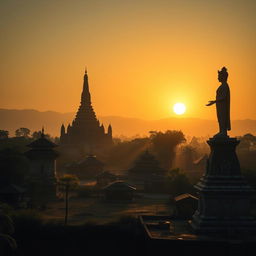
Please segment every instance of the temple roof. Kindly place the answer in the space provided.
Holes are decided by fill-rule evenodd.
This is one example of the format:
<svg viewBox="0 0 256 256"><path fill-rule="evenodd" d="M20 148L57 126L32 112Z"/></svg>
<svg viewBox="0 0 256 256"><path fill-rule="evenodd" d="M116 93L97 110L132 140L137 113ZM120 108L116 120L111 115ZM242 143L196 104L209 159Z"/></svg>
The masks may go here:
<svg viewBox="0 0 256 256"><path fill-rule="evenodd" d="M83 90L81 96L81 102L75 118L74 123L76 123L76 124L81 122L88 121L98 122L97 118L92 106L91 101L91 95L90 95L88 79L87 71L85 71L84 77Z"/></svg>
<svg viewBox="0 0 256 256"><path fill-rule="evenodd" d="M118 177L114 174L108 171L104 171L102 172L95 177L99 178L114 178Z"/></svg>
<svg viewBox="0 0 256 256"><path fill-rule="evenodd" d="M42 129L41 137L38 139L27 145L27 147L28 147L32 148L26 152L25 153L26 156L30 158L36 158L43 155L46 157L53 157L55 158L59 156L58 152L52 149L58 146L56 144L45 138L44 130Z"/></svg>
<svg viewBox="0 0 256 256"><path fill-rule="evenodd" d="M97 165L104 166L104 162L103 164L100 160L97 159L95 155L88 155L86 158L78 162L77 164L81 166L81 165L86 166L92 166Z"/></svg>
<svg viewBox="0 0 256 256"><path fill-rule="evenodd" d="M136 164L138 162L151 162L158 163L158 162L153 154L149 153L149 151L147 150L145 151L141 154L140 154L136 160Z"/></svg>
<svg viewBox="0 0 256 256"><path fill-rule="evenodd" d="M115 181L111 183L102 189L104 189L104 190L121 191L132 191L136 190L136 188L123 181Z"/></svg>
<svg viewBox="0 0 256 256"><path fill-rule="evenodd" d="M38 149L50 149L58 146L54 143L45 138L44 134L42 134L40 138L27 145L28 147Z"/></svg>
<svg viewBox="0 0 256 256"><path fill-rule="evenodd" d="M198 200L198 198L188 193L183 193L185 194L180 194L182 195L177 196L174 198L175 202L176 202L186 199L191 199Z"/></svg>
<svg viewBox="0 0 256 256"><path fill-rule="evenodd" d="M148 150L147 150L140 155L139 155L137 159L136 159L132 168L128 170L131 173L146 173L150 174L151 173L160 174L164 174L166 171L160 167L160 163L159 162L154 156L155 155L150 154Z"/></svg>
<svg viewBox="0 0 256 256"><path fill-rule="evenodd" d="M106 147L111 145L113 141L112 140L112 132L111 128L108 129L108 133L105 133L104 125L101 125L96 115L91 102L91 97L89 87L88 76L87 71L85 71L82 91L81 96L81 101L78 109L72 124L67 127L66 132L64 126L61 127L60 140L60 144L64 146L69 146L73 147L76 146L82 150L84 150L84 146L89 147Z"/></svg>

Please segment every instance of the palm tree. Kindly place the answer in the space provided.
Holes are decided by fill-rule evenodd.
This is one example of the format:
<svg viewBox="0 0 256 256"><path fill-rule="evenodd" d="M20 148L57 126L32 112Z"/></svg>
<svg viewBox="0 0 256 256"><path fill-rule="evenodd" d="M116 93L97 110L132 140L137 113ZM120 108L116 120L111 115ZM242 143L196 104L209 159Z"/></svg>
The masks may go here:
<svg viewBox="0 0 256 256"><path fill-rule="evenodd" d="M65 220L64 222L66 226L67 224L68 219L69 201L69 192L75 188L79 184L79 180L78 180L77 176L68 174L65 174L64 176L60 178L58 182L59 188L59 189L65 193Z"/></svg>

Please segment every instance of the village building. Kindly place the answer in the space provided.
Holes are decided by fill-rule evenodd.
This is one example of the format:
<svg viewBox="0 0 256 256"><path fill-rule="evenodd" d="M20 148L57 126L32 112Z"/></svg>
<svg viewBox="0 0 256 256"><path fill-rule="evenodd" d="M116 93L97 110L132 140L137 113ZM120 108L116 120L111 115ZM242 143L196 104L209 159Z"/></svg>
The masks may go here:
<svg viewBox="0 0 256 256"><path fill-rule="evenodd" d="M77 163L77 176L81 179L95 179L96 177L99 173L103 172L104 168L104 163L97 159L95 155L89 155L84 159L83 159Z"/></svg>
<svg viewBox="0 0 256 256"><path fill-rule="evenodd" d="M75 175L81 180L96 179L97 175L98 175L104 171L104 168L105 164L99 160L97 158L95 155L90 154L81 160L77 162L73 162L69 164L66 165L66 169L69 174L71 174Z"/></svg>
<svg viewBox="0 0 256 256"><path fill-rule="evenodd" d="M163 186L165 182L165 178L167 171L161 168L160 165L159 161L147 150L144 152L136 159L132 168L128 170L128 176L131 183L136 185L139 188L137 189L151 191L157 190L158 187L163 187Z"/></svg>
<svg viewBox="0 0 256 256"><path fill-rule="evenodd" d="M97 182L96 184L98 188L102 188L113 182L117 180L118 177L114 174L108 171L103 171L105 172L101 172L99 175L98 174L96 178Z"/></svg>
<svg viewBox="0 0 256 256"><path fill-rule="evenodd" d="M31 188L36 189L40 195L46 198L55 198L56 194L56 158L60 155L53 149L58 146L44 137L44 129L42 129L41 137L28 145L27 146L31 148L29 151L25 152L25 154L28 158L30 163L30 167L29 174L27 178L27 182Z"/></svg>
<svg viewBox="0 0 256 256"><path fill-rule="evenodd" d="M134 197L134 193L136 190L136 188L123 181L116 181L112 183L103 188L103 192L106 200L109 201L131 201Z"/></svg>

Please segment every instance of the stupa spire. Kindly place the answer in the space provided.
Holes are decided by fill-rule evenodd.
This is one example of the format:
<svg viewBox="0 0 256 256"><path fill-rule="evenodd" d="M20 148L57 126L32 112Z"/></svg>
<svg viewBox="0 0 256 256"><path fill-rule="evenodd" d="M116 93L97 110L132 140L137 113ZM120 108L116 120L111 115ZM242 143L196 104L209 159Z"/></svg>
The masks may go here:
<svg viewBox="0 0 256 256"><path fill-rule="evenodd" d="M90 95L88 79L87 68L85 68L84 80L83 85L83 90L81 96L81 103L76 115L76 117L74 121L76 124L74 125L77 125L77 122L91 121L96 122L96 115L93 109L91 102L91 95Z"/></svg>
<svg viewBox="0 0 256 256"><path fill-rule="evenodd" d="M41 134L41 138L44 138L45 137L44 130L44 126L42 126Z"/></svg>
<svg viewBox="0 0 256 256"><path fill-rule="evenodd" d="M106 147L112 144L112 137L105 133L105 129L103 125L101 125L95 114L91 101L91 97L89 89L88 76L87 68L85 67L84 73L83 90L82 88L81 102L77 112L75 118L72 122L72 125L69 124L66 128L63 125L60 130L61 134L61 144L64 146L63 149L67 146L67 151L70 151L69 148L74 148L74 150L79 156L80 152L88 152L90 145L94 147L101 148Z"/></svg>
<svg viewBox="0 0 256 256"><path fill-rule="evenodd" d="M84 80L83 85L83 89L81 97L81 105L91 105L91 97L89 89L88 76L87 72L87 68L85 68Z"/></svg>

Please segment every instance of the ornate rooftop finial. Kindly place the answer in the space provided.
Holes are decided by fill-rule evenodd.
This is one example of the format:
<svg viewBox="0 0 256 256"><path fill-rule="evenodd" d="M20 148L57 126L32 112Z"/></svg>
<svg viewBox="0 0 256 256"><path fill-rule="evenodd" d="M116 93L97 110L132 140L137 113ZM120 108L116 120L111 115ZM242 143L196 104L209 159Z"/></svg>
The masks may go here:
<svg viewBox="0 0 256 256"><path fill-rule="evenodd" d="M87 75L87 66L85 66L85 75Z"/></svg>
<svg viewBox="0 0 256 256"><path fill-rule="evenodd" d="M45 136L44 131L44 126L42 126L41 137L43 138Z"/></svg>

